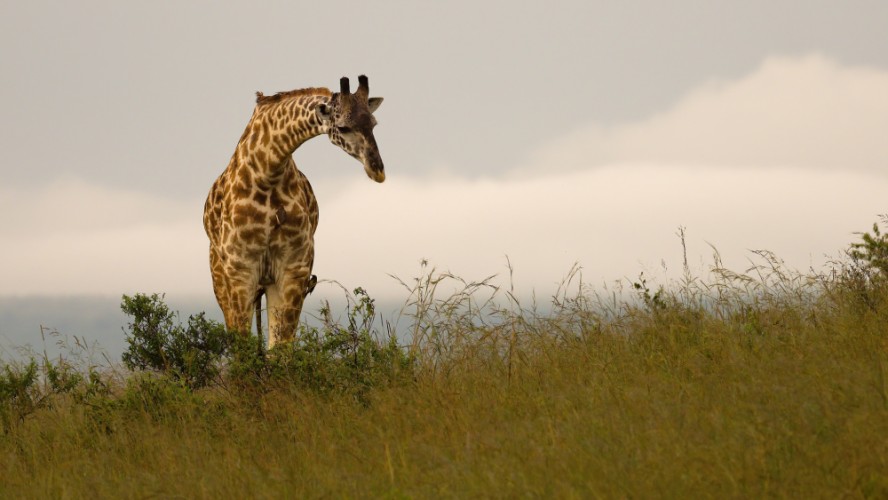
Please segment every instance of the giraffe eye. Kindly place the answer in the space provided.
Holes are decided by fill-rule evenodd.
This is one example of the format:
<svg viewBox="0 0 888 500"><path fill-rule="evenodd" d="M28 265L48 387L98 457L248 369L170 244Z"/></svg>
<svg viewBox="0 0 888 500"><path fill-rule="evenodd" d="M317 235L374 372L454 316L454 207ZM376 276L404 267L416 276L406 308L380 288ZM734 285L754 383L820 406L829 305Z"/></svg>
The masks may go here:
<svg viewBox="0 0 888 500"><path fill-rule="evenodd" d="M349 127L337 127L337 130L341 133L349 133L353 130Z"/></svg>

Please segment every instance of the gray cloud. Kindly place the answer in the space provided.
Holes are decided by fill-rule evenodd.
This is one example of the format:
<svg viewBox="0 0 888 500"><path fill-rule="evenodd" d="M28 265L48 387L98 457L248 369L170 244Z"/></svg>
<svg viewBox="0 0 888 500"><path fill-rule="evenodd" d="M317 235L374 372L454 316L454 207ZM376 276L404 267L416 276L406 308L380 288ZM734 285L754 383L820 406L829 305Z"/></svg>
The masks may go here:
<svg viewBox="0 0 888 500"><path fill-rule="evenodd" d="M671 109L637 122L609 127L593 124L540 148L532 164L536 170L578 169L620 163L752 168L796 167L846 171L855 170L888 176L888 142L884 139L888 128L888 71L869 67L846 67L817 54L801 58L769 58L753 73L734 81L712 81L692 90Z"/></svg>
<svg viewBox="0 0 888 500"><path fill-rule="evenodd" d="M636 121L671 107L692 86L713 78L734 79L752 70L769 54L823 53L841 62L888 67L888 5L871 3L866 7L836 8L834 2L746 2L728 5L705 2L580 2L534 3L457 1L434 5L400 1L374 5L346 0L331 7L284 2L192 4L186 3L143 4L104 2L7 2L0 6L0 44L5 73L0 85L0 136L4 151L0 174L4 185L41 185L60 176L76 176L88 182L190 199L201 198L216 175L223 169L251 112L253 92L334 85L340 75L367 72L375 91L386 96L377 135L392 175L426 175L445 164L467 176L501 175L545 143L593 121L607 126ZM356 175L354 161L324 144L310 144L295 157L312 178Z"/></svg>

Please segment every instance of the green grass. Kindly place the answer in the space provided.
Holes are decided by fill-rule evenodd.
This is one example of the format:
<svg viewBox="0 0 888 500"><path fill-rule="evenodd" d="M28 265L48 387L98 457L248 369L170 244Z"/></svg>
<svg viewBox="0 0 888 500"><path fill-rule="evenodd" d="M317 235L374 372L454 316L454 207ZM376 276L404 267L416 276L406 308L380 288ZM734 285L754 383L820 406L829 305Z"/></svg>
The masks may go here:
<svg viewBox="0 0 888 500"><path fill-rule="evenodd" d="M858 256L824 275L805 275L785 270L774 256L761 252L758 266L743 274L716 267L705 279L686 274L681 281L653 289L642 277L615 295L593 292L573 271L545 314L521 305L510 291L493 287L490 280L471 284L432 270L408 286L409 343L399 350L386 341L367 341L384 328L373 323L372 301L359 293L345 323L303 333L303 343L257 358L235 349L218 359L211 383L182 368L137 373L63 360L38 360L31 386L26 365L9 365L0 380L4 430L0 437L0 497L445 497L832 497L886 498L888 491L888 289L882 271Z"/></svg>

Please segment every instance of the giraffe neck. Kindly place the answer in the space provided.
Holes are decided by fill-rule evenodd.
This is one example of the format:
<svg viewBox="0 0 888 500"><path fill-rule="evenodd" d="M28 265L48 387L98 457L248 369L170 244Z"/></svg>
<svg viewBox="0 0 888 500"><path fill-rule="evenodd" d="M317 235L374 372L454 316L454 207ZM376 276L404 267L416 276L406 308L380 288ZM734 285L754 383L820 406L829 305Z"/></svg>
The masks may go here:
<svg viewBox="0 0 888 500"><path fill-rule="evenodd" d="M286 161L301 144L314 137L327 132L327 126L322 124L315 111L317 105L330 102L331 97L327 89L319 89L313 92L288 96L268 102L259 102L237 146L233 159L240 168L246 168L251 171L254 182L261 187L269 187L281 179L289 163Z"/></svg>

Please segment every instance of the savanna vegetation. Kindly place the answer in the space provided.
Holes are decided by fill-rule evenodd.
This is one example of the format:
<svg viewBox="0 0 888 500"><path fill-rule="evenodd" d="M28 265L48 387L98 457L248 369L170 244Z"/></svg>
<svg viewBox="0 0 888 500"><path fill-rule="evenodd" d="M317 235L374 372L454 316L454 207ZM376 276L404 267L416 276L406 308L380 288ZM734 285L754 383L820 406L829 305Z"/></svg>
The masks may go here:
<svg viewBox="0 0 888 500"><path fill-rule="evenodd" d="M124 297L122 307L131 320L125 329L129 345L120 363L90 359L77 341L59 358L36 355L24 362L9 360L0 364L0 497L517 497L888 497L888 240L876 225L825 271L791 271L769 252L755 252L755 265L742 272L725 269L716 254L710 274L695 277L687 268L679 281L654 286L644 275L615 289L591 288L574 269L545 307L521 302L513 290L494 286L491 279L471 283L432 269L406 285L409 297L397 327L379 319L372 299L359 288L338 321L327 307L316 327L303 326L296 342L264 352L255 338L241 338L197 313L184 322L155 295Z"/></svg>

